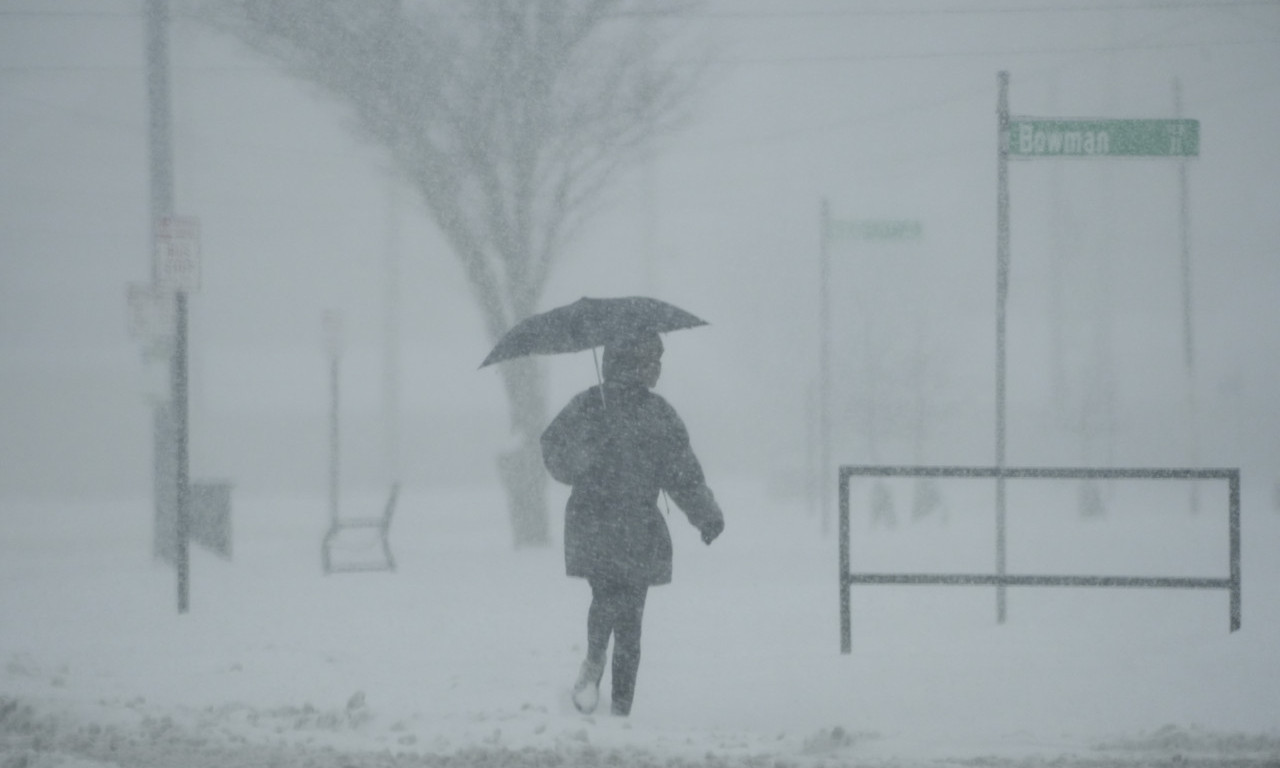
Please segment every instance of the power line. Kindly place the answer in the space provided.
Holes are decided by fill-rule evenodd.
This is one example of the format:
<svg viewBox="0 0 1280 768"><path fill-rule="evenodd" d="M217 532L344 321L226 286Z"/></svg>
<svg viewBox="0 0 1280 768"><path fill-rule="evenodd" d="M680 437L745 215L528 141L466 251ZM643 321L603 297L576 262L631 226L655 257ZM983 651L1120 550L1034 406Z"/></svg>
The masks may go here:
<svg viewBox="0 0 1280 768"><path fill-rule="evenodd" d="M1051 56L1096 53L1117 53L1202 48L1241 47L1279 44L1280 38L1269 37L1242 40L1192 41L1128 45L974 50L861 54L845 54L734 58L717 59L710 63L721 65L794 65L852 63L883 61L974 58L985 58L1007 56ZM87 65L0 65L0 74L48 74L86 72L141 72L141 66L121 65ZM227 66L190 66L174 68L193 74L233 74L254 75L278 72L271 67L252 65L231 65ZM697 64L707 63L698 59Z"/></svg>
<svg viewBox="0 0 1280 768"><path fill-rule="evenodd" d="M906 8L876 9L866 8L794 9L771 11L744 11L734 10L690 12L667 9L641 9L604 14L614 18L632 18L661 16L676 19L707 19L736 21L793 19L874 18L941 16L1015 15L1200 10L1205 9L1234 10L1249 8L1280 7L1275 0L1167 0L1134 5L1111 3L1003 6L981 6L965 8ZM51 18L103 17L139 18L139 11L81 10L59 10L0 9L0 17Z"/></svg>

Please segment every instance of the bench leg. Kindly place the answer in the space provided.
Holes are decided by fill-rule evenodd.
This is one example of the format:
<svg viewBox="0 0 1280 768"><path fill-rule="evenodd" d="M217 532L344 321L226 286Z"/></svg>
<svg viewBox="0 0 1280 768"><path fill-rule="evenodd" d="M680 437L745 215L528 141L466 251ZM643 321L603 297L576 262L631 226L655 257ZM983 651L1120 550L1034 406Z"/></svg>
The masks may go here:
<svg viewBox="0 0 1280 768"><path fill-rule="evenodd" d="M388 569L394 572L396 569L396 564L389 545L389 530L384 526L381 530L381 542L386 561L388 565Z"/></svg>

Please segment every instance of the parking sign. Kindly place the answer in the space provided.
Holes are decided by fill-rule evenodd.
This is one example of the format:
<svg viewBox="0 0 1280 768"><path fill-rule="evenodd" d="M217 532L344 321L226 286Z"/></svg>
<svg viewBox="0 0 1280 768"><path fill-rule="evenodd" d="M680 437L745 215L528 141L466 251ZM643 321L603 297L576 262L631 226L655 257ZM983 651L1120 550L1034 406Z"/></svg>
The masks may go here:
<svg viewBox="0 0 1280 768"><path fill-rule="evenodd" d="M200 261L199 222L195 217L165 217L157 222L155 237L155 274L157 286L162 290L173 291L195 292L199 290L201 273Z"/></svg>

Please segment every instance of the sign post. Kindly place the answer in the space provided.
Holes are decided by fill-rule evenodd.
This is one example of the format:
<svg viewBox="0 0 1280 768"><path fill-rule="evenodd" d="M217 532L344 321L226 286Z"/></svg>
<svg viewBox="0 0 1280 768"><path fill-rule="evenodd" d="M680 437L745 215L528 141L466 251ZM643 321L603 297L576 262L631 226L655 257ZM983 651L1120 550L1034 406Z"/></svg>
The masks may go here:
<svg viewBox="0 0 1280 768"><path fill-rule="evenodd" d="M1005 497L1006 401L1006 311L1010 263L1010 210L1008 176L1008 159L1079 157L1158 157L1182 159L1198 156L1200 140L1199 121L1191 119L1097 119L1011 117L1009 109L1009 73L1001 70L998 74L997 177L996 403L996 502L997 616L999 624L1005 622ZM1185 178L1183 174L1182 220L1185 229ZM1188 340L1186 355L1190 365L1190 344ZM1189 284L1185 290L1189 301Z"/></svg>
<svg viewBox="0 0 1280 768"><path fill-rule="evenodd" d="M1008 99L1009 73L1003 71L998 74L997 194L996 337L996 432L995 436L996 484L996 575L1003 579L1006 571L1006 505L1004 469L1005 465L1006 431L1006 315L1010 258L1010 207L1008 177L1008 161L1012 142ZM1003 624L1006 618L1006 592L1003 583L997 586L997 622Z"/></svg>
<svg viewBox="0 0 1280 768"><path fill-rule="evenodd" d="M1182 293L1184 360L1187 377L1187 403L1191 434L1191 460L1194 466L1199 463L1199 423L1196 393L1194 345L1194 333L1192 315L1192 298L1189 209L1187 162L1185 157L1178 162L1179 204L1180 264ZM1180 79L1174 78L1174 114L1181 118L1182 106L1182 89ZM1199 511L1199 484L1194 482L1190 486L1190 506L1192 514Z"/></svg>
<svg viewBox="0 0 1280 768"><path fill-rule="evenodd" d="M157 220L153 271L158 291L173 294L175 311L174 353L171 362L172 404L177 435L176 456L176 502L178 606L179 613L187 613L189 606L189 546L190 524L189 436L188 317L187 296L189 291L198 291L200 286L199 222L196 218L168 216Z"/></svg>

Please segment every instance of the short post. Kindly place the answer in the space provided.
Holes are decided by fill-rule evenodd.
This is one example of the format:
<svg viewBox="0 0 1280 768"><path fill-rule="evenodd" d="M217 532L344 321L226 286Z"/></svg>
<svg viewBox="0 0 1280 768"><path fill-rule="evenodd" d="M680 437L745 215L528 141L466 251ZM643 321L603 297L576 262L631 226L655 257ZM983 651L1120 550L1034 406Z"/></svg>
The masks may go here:
<svg viewBox="0 0 1280 768"><path fill-rule="evenodd" d="M1241 540L1240 517L1240 474L1238 469L1232 470L1228 480L1229 486L1229 501L1230 589L1230 632L1238 631L1241 626Z"/></svg>
<svg viewBox="0 0 1280 768"><path fill-rule="evenodd" d="M840 571L839 575L840 593L841 652L846 655L851 653L851 628L850 583L849 579L850 567L850 540L849 480L850 474L844 466L839 471L839 523Z"/></svg>

